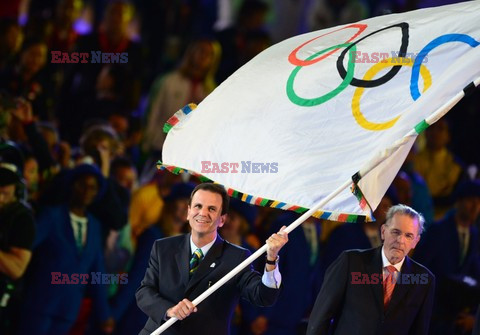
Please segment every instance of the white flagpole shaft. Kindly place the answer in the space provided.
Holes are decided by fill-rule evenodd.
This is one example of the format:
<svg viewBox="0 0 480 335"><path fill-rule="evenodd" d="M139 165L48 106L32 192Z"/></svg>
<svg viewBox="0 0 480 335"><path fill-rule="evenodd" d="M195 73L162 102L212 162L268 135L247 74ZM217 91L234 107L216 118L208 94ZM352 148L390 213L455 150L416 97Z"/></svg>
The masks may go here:
<svg viewBox="0 0 480 335"><path fill-rule="evenodd" d="M430 125L434 123L439 119L442 117L452 108L465 96L465 91L462 90L444 104L434 113L425 119L426 122ZM473 84L477 89L480 84L480 77L472 81Z"/></svg>
<svg viewBox="0 0 480 335"><path fill-rule="evenodd" d="M265 244L226 275L216 283L209 288L194 300L191 302L196 306L213 293L225 283L236 275L263 254L267 249L267 245ZM300 225L307 219L341 192L352 184L352 180L348 180L329 195L323 199L288 226L285 230L288 233L292 231ZM151 333L151 335L159 335L177 321L179 319L171 318L161 326Z"/></svg>

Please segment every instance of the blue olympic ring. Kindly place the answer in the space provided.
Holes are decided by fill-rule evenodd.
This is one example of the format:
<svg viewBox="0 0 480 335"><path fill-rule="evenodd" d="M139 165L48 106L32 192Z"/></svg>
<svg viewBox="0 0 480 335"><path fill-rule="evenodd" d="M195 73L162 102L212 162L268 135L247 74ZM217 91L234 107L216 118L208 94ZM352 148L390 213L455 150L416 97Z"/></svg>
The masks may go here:
<svg viewBox="0 0 480 335"><path fill-rule="evenodd" d="M420 67L424 59L431 50L443 44L451 42L462 42L467 44L474 48L478 46L480 42L478 42L469 35L461 34L447 34L438 37L433 40L426 45L419 53L416 58L412 69L412 73L410 85L410 92L412 97L414 101L418 99L421 95L418 87L419 74L420 72Z"/></svg>

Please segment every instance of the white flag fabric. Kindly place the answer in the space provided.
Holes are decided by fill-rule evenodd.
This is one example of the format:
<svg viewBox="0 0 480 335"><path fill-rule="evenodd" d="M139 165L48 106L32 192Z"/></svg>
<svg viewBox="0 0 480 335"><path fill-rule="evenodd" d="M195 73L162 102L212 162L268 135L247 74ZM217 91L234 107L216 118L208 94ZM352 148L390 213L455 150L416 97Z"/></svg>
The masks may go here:
<svg viewBox="0 0 480 335"><path fill-rule="evenodd" d="M452 107L466 91L476 88L480 75L480 0L463 3L371 18L360 22L309 33L291 38L270 47L238 70L197 106L190 105L177 112L166 126L168 134L163 147L162 166L176 172L186 170L224 185L231 195L250 203L305 212L347 180L354 177L355 192L346 189L316 213L317 217L340 221L368 220L401 166L417 135L438 117Z"/></svg>

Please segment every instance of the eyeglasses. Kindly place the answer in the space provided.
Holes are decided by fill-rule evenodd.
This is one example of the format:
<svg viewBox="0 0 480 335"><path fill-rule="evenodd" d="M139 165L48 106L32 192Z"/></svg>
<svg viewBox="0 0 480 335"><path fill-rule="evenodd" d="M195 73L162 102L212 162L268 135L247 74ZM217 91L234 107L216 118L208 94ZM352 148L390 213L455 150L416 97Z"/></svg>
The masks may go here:
<svg viewBox="0 0 480 335"><path fill-rule="evenodd" d="M389 229L391 235L396 239L399 237L403 235L405 235L405 237L408 241L412 241L417 237L412 233L404 233L398 229L392 228L393 229Z"/></svg>

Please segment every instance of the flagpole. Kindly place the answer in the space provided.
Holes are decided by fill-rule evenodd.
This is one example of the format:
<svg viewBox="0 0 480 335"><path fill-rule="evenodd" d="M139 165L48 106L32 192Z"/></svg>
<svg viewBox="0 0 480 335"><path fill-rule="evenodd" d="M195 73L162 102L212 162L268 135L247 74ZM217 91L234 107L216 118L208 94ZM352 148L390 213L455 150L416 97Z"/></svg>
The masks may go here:
<svg viewBox="0 0 480 335"><path fill-rule="evenodd" d="M474 80L461 91L449 100L436 112L427 117L425 120L429 125L433 124L441 118L467 94L467 90L473 90L477 89L480 84L480 77Z"/></svg>
<svg viewBox="0 0 480 335"><path fill-rule="evenodd" d="M192 301L193 305L196 306L199 304L229 280L232 278L249 265L264 253L265 253L268 245L265 244L236 267L221 279ZM352 184L352 180L348 180L329 195L323 199L293 222L283 231L288 233L292 231L300 225L322 207L344 190ZM178 319L173 317L168 320L161 326L151 333L151 335L156 335L160 334L176 322Z"/></svg>

